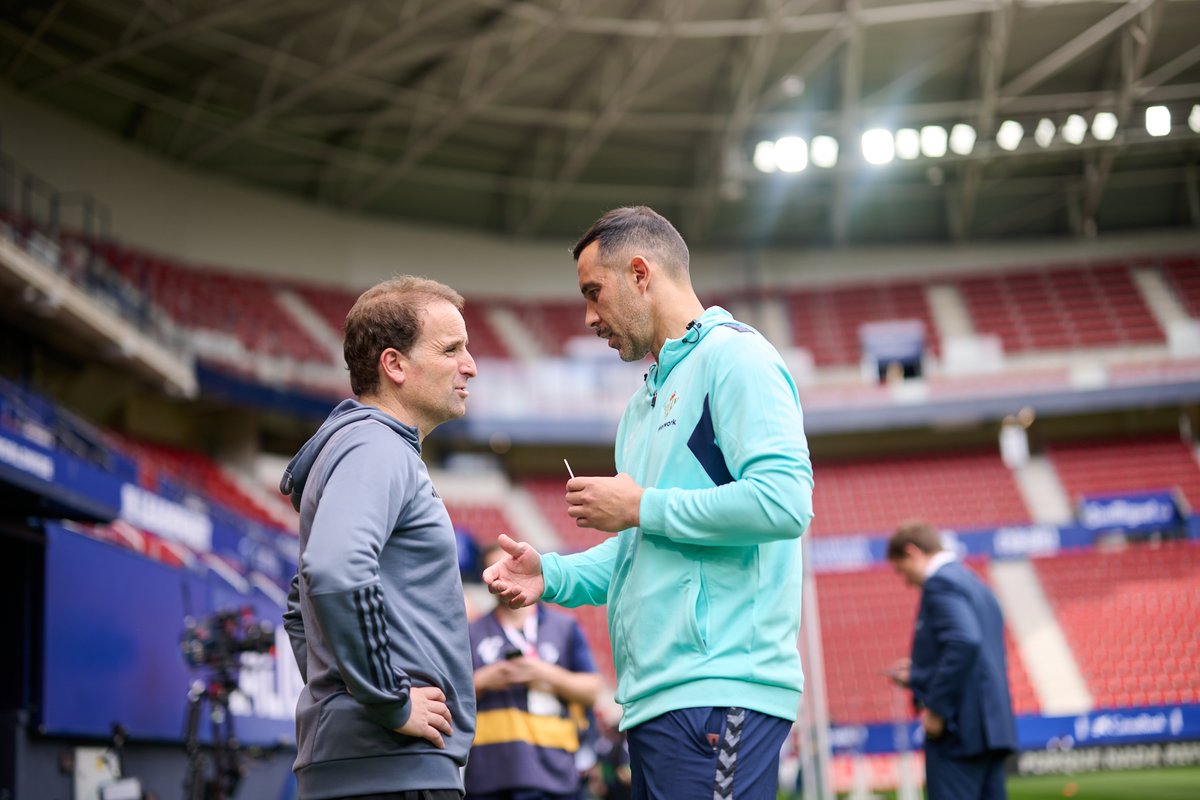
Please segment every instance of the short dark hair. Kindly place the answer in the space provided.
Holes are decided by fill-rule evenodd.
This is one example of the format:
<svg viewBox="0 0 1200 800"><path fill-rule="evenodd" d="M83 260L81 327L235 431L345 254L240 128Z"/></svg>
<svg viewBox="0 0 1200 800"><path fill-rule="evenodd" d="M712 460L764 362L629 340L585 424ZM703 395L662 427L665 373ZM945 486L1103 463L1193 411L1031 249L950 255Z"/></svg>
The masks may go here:
<svg viewBox="0 0 1200 800"><path fill-rule="evenodd" d="M939 532L929 524L921 520L911 520L900 524L888 541L886 554L889 561L898 560L904 556L908 545L913 545L927 555L932 555L942 550L941 540Z"/></svg>
<svg viewBox="0 0 1200 800"><path fill-rule="evenodd" d="M573 257L578 260L582 251L594 242L599 242L600 264L608 265L608 257L625 254L630 249L642 250L653 256L675 275L687 274L689 267L689 253L686 243L675 227L664 217L645 205L613 209L602 216L584 233L572 248Z"/></svg>
<svg viewBox="0 0 1200 800"><path fill-rule="evenodd" d="M345 361L350 375L351 389L355 396L369 395L379 390L378 362L385 349L393 348L407 355L423 330L421 312L429 302L440 300L449 302L462 312L464 300L457 291L441 283L425 278L405 275L386 280L363 292L348 313L344 325L345 334L343 349Z"/></svg>

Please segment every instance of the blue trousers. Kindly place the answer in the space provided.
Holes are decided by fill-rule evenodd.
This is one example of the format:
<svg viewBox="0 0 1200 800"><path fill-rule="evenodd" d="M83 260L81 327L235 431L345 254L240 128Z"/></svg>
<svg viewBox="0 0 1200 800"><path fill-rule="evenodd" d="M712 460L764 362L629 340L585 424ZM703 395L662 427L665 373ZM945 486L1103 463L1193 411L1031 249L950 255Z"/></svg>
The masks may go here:
<svg viewBox="0 0 1200 800"><path fill-rule="evenodd" d="M791 728L790 721L757 712L738 708L715 708L707 707L671 711L628 730L632 800L775 800L778 785L779 752Z"/></svg>
<svg viewBox="0 0 1200 800"><path fill-rule="evenodd" d="M926 795L929 800L1007 800L1005 769L1006 753L988 753L968 758L947 756L944 746L935 741L927 741L925 749L926 763Z"/></svg>

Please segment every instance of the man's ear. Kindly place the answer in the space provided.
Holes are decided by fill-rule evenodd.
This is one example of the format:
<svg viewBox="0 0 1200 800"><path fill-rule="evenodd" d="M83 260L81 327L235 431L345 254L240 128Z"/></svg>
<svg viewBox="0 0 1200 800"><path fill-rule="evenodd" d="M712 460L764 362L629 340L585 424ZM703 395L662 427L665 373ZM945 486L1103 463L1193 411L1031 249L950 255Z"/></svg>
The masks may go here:
<svg viewBox="0 0 1200 800"><path fill-rule="evenodd" d="M635 288L643 293L648 289L653 272L650 264L643 256L634 256L630 263L630 268L635 284Z"/></svg>
<svg viewBox="0 0 1200 800"><path fill-rule="evenodd" d="M380 354L379 365L381 373L381 381L386 380L398 387L403 385L406 375L407 360L396 348L387 348Z"/></svg>

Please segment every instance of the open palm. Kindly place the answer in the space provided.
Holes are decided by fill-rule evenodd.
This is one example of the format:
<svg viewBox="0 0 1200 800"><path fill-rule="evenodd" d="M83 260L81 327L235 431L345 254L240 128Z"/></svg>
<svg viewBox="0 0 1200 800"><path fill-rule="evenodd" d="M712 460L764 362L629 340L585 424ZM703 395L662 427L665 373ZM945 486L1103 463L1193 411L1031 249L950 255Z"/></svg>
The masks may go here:
<svg viewBox="0 0 1200 800"><path fill-rule="evenodd" d="M512 608L518 608L536 603L541 597L545 589L540 554L528 544L515 541L505 534L501 534L497 542L506 555L502 559L485 570L482 577L491 592L499 596L500 600Z"/></svg>

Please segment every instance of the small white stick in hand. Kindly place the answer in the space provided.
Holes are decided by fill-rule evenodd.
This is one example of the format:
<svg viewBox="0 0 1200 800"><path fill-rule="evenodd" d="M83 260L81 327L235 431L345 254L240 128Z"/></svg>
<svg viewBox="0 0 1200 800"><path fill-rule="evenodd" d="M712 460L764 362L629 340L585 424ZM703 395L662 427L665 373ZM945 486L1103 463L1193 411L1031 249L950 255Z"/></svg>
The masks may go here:
<svg viewBox="0 0 1200 800"><path fill-rule="evenodd" d="M565 457L563 460L569 475L571 479L575 478L573 471L569 463Z"/></svg>

